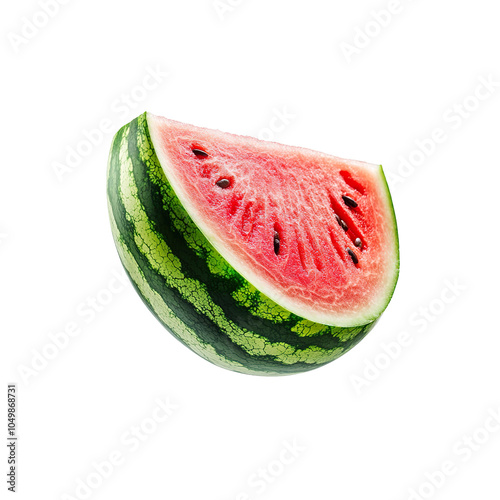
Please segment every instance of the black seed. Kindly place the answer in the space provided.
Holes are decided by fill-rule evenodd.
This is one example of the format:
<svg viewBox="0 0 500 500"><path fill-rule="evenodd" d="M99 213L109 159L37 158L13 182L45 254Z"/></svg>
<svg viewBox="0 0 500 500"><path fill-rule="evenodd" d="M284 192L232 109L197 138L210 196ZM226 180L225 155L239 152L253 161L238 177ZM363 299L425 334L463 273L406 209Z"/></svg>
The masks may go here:
<svg viewBox="0 0 500 500"><path fill-rule="evenodd" d="M274 251L277 256L279 254L280 246L280 241L276 239L274 241Z"/></svg>
<svg viewBox="0 0 500 500"><path fill-rule="evenodd" d="M216 185L224 189L229 187L230 185L230 181L227 179L224 178L217 181Z"/></svg>
<svg viewBox="0 0 500 500"><path fill-rule="evenodd" d="M347 253L348 253L352 260L355 265L359 262L357 257L355 253L349 248L346 248Z"/></svg>
<svg viewBox="0 0 500 500"><path fill-rule="evenodd" d="M338 224L341 225L341 221L342 222L340 218L337 214L334 213L334 216Z"/></svg>
<svg viewBox="0 0 500 500"><path fill-rule="evenodd" d="M362 240L360 238L356 238L354 242L355 246L361 248L362 248Z"/></svg>
<svg viewBox="0 0 500 500"><path fill-rule="evenodd" d="M347 232L348 231L348 227L346 223L342 220L340 220L340 224L343 230Z"/></svg>
<svg viewBox="0 0 500 500"><path fill-rule="evenodd" d="M359 207L358 206L357 202L353 199L347 196L342 196L342 198L345 204L350 207L353 208Z"/></svg>
<svg viewBox="0 0 500 500"><path fill-rule="evenodd" d="M199 158L205 158L209 156L205 151L198 149L192 149L192 152Z"/></svg>

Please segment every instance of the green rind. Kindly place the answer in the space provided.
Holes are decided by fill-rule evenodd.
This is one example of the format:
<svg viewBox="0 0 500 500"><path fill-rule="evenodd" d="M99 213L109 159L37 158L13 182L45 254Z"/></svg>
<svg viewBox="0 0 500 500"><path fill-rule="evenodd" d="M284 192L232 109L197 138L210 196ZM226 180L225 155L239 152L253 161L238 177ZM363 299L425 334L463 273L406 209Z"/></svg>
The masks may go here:
<svg viewBox="0 0 500 500"><path fill-rule="evenodd" d="M362 339L373 327L375 322L352 328L341 328L314 323L289 312L258 291L224 260L189 217L166 179L151 142L145 113L120 130L114 139L109 159L107 192L111 224L116 245L123 264L138 293L151 311L174 336L195 352L216 365L239 372L263 375L280 375L308 371L330 362L345 353Z"/></svg>
<svg viewBox="0 0 500 500"><path fill-rule="evenodd" d="M393 224L393 231L394 239L393 243L396 256L395 269L395 274L391 289L391 293L387 297L385 305L383 309L384 311L392 299L394 294L397 283L399 278L400 264L400 258L399 235L398 231L397 220L390 190L384 170L382 165L379 165L380 169L381 179L383 183L386 194L386 198L388 202L390 212L392 216L390 219Z"/></svg>

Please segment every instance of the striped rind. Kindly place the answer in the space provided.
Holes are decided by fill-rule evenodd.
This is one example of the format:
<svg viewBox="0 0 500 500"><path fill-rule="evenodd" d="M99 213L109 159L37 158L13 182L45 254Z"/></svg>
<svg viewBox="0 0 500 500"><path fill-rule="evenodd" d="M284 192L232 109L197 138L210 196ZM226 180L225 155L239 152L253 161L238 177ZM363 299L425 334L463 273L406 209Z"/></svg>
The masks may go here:
<svg viewBox="0 0 500 500"><path fill-rule="evenodd" d="M386 298L386 303L384 309L389 303L393 296L399 276L400 266L400 253L397 220L388 183L384 171L383 166L379 164L380 172L380 180L383 190L386 194L385 198L388 206L388 210L392 216L385 222L388 224L392 224L393 244L388 250L389 252L392 248L392 254L391 259L395 264L392 270L392 274L388 274L387 278L389 282L388 289L392 291Z"/></svg>
<svg viewBox="0 0 500 500"><path fill-rule="evenodd" d="M237 372L264 375L281 375L307 371L323 365L339 357L362 339L374 325L374 322L361 326L345 328L324 325L310 321L291 313L260 292L231 267L215 249L190 218L167 180L153 148L145 113L122 128L114 138L109 159L107 194L112 231L120 258L135 288L147 306L163 325L178 339L193 351L214 364Z"/></svg>

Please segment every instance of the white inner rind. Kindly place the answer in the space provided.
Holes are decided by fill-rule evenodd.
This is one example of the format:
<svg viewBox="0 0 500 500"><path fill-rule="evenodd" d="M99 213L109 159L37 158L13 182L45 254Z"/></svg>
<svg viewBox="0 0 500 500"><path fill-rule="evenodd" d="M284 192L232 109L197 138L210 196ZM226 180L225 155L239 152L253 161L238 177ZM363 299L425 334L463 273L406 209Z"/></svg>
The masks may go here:
<svg viewBox="0 0 500 500"><path fill-rule="evenodd" d="M364 304L362 312L354 312L314 310L309 304L302 303L300 299L288 296L276 286L249 266L239 255L238 248L232 247L222 240L215 229L209 224L201 211L190 202L186 185L177 174L176 168L172 168L173 163L169 151L164 147L161 135L161 130L168 126L169 120L148 113L147 118L149 130L154 148L167 179L182 204L192 220L214 247L232 267L256 288L282 307L291 312L308 320L322 324L343 327L352 327L367 324L378 318L386 307L393 293L399 270L399 253L396 221L388 187L381 166L357 161L343 161L371 176L379 188L378 194L384 205L384 223L389 226L383 229L392 236L393 244L386 247L386 262L391 263L387 267L385 276L380 280L378 293L372 296L370 303ZM241 141L250 141L261 142L256 139L241 136ZM210 133L225 135L224 133L216 131Z"/></svg>

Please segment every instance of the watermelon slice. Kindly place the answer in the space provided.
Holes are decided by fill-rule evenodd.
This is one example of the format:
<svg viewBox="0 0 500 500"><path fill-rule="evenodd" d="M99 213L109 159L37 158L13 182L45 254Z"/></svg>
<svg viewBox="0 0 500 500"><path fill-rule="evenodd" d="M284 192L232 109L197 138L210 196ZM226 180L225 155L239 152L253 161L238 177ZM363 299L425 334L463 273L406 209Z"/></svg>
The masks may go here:
<svg viewBox="0 0 500 500"><path fill-rule="evenodd" d="M389 190L381 167L312 151L196 127L146 113L126 126L117 134L111 150L108 179L108 195L113 233L122 261L139 293L150 309L173 334L197 353L218 365L245 373L276 374L309 370L337 358L363 337L386 308L395 288L399 267L397 227Z"/></svg>

